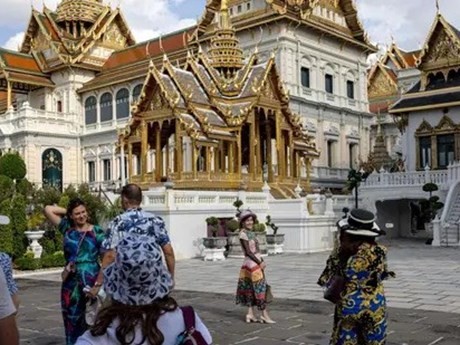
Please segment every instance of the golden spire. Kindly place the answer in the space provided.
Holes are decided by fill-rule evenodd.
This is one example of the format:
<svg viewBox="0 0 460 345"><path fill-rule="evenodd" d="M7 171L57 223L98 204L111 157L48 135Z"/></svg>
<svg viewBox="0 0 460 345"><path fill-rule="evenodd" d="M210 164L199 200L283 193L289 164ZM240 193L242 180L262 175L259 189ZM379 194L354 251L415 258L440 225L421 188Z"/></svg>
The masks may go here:
<svg viewBox="0 0 460 345"><path fill-rule="evenodd" d="M235 31L232 25L228 5L228 0L222 0L219 16L218 26L211 40L211 46L209 52L212 66L218 70L223 76L229 78L233 77L236 71L243 67L243 52L239 45L239 42L236 36Z"/></svg>

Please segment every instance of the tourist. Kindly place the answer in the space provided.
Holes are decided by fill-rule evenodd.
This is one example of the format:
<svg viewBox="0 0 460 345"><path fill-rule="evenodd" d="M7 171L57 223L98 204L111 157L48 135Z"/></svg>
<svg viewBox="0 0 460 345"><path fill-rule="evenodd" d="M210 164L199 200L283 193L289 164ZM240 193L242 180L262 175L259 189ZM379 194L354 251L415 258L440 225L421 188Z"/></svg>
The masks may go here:
<svg viewBox="0 0 460 345"><path fill-rule="evenodd" d="M186 331L184 315L174 299L169 296L173 285L172 277L162 261L162 251L155 237L148 233L140 234L131 232L126 234L118 243L116 253L116 260L104 270L104 289L112 298L111 304L102 309L98 314L94 326L77 341L77 345L136 344L141 345L171 345L182 344L179 340L188 331L192 333L195 340L200 339L201 341L191 343L200 345L212 343L211 335L196 313L191 312L195 319L195 324Z"/></svg>
<svg viewBox="0 0 460 345"><path fill-rule="evenodd" d="M91 224L85 203L78 198L70 201L67 210L58 206L46 206L44 212L49 221L57 227L64 237L64 252L66 264L62 277L61 302L67 345L74 344L78 338L87 330L85 315L87 296L94 297L98 295L102 280L102 272L99 262L101 255L102 242L105 237L103 229L96 225ZM88 292L83 291L86 287L90 288Z"/></svg>
<svg viewBox="0 0 460 345"><path fill-rule="evenodd" d="M335 305L334 324L330 345L344 344L353 345L385 345L386 337L387 323L386 302L383 285L383 281L390 276L394 277L394 273L387 270L386 248L376 243L375 239L383 233L375 223L375 217L373 213L360 209L355 209L350 212L347 218L338 222L340 237L340 247L333 252L328 259L326 268L317 283L329 289L334 285L338 288L336 292L338 297L334 301ZM338 279L342 280L342 284L336 284Z"/></svg>
<svg viewBox="0 0 460 345"><path fill-rule="evenodd" d="M103 247L106 252L103 265L105 267L115 260L117 244L128 234L133 233L151 236L162 250L164 255L167 267L174 280L175 258L174 253L163 219L143 210L140 205L143 199L142 191L139 186L132 184L128 184L122 188L121 195L121 202L124 213L116 217L109 225L106 237L103 243Z"/></svg>
<svg viewBox="0 0 460 345"><path fill-rule="evenodd" d="M4 274L7 284L8 290L15 306L16 310L18 310L19 306L18 288L16 283L13 277L13 270L11 257L6 253L0 251L0 267ZM9 217L0 214L0 225L9 225L10 221Z"/></svg>
<svg viewBox="0 0 460 345"><path fill-rule="evenodd" d="M6 279L2 269L0 269L0 345L19 345L19 334L18 329L16 323L16 309L9 293Z"/></svg>
<svg viewBox="0 0 460 345"><path fill-rule="evenodd" d="M240 225L240 241L245 257L241 268L237 287L236 298L236 303L248 307L246 318L246 323L257 322L258 320L254 313L253 307L257 307L263 313L260 317L260 322L272 324L275 323L270 317L267 310L267 284L265 276L265 271L266 265L260 254L258 241L255 233L253 229L257 219L256 215L249 210L240 213L239 217Z"/></svg>

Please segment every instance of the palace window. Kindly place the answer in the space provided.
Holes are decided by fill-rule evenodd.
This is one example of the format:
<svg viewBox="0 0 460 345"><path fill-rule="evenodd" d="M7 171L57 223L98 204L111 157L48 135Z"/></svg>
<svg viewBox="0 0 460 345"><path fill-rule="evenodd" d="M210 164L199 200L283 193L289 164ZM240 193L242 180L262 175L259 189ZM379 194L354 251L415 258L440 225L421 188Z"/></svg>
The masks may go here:
<svg viewBox="0 0 460 345"><path fill-rule="evenodd" d="M124 88L124 89L119 90L116 95L116 118L119 119L129 117L129 93L128 89Z"/></svg>
<svg viewBox="0 0 460 345"><path fill-rule="evenodd" d="M62 101L57 101L57 112L60 113L62 112Z"/></svg>
<svg viewBox="0 0 460 345"><path fill-rule="evenodd" d="M420 137L419 140L419 150L420 168L423 168L427 166L431 167L431 139L430 135L425 137Z"/></svg>
<svg viewBox="0 0 460 345"><path fill-rule="evenodd" d="M455 157L455 139L453 133L448 135L441 135L437 136L437 146L438 164L438 168L443 169L447 168L448 165L454 161Z"/></svg>
<svg viewBox="0 0 460 345"><path fill-rule="evenodd" d="M88 169L88 182L91 183L96 181L96 169L95 162L93 161L91 161L87 163Z"/></svg>
<svg viewBox="0 0 460 345"><path fill-rule="evenodd" d="M87 98L85 102L85 124L88 125L93 124L97 122L97 101L96 97L92 96L88 98Z"/></svg>
<svg viewBox="0 0 460 345"><path fill-rule="evenodd" d="M239 10L236 12L241 13L242 11L242 6L240 5L238 5L237 9Z"/></svg>
<svg viewBox="0 0 460 345"><path fill-rule="evenodd" d="M310 72L309 68L303 67L301 69L301 82L302 86L306 88L310 88Z"/></svg>
<svg viewBox="0 0 460 345"><path fill-rule="evenodd" d="M349 80L347 82L347 97L350 99L354 99L354 82Z"/></svg>
<svg viewBox="0 0 460 345"><path fill-rule="evenodd" d="M249 3L251 2L247 3L247 11L250 11L251 7L251 3Z"/></svg>
<svg viewBox="0 0 460 345"><path fill-rule="evenodd" d="M330 74L326 74L325 77L325 91L328 93L333 94L333 76Z"/></svg>
<svg viewBox="0 0 460 345"><path fill-rule="evenodd" d="M110 181L111 179L111 160L109 159L104 159L103 162L103 181Z"/></svg>
<svg viewBox="0 0 460 345"><path fill-rule="evenodd" d="M100 103L100 110L101 122L105 122L110 121L113 119L113 97L111 93L105 93L101 96Z"/></svg>
<svg viewBox="0 0 460 345"><path fill-rule="evenodd" d="M138 84L140 85L135 86L132 92L133 103L137 102L142 91L142 84Z"/></svg>
<svg viewBox="0 0 460 345"><path fill-rule="evenodd" d="M353 144L349 144L349 168L352 169L356 168L357 161L357 157L358 145L355 143L351 143Z"/></svg>
<svg viewBox="0 0 460 345"><path fill-rule="evenodd" d="M330 168L332 168L334 164L334 141L330 140L329 140L327 142L327 166Z"/></svg>

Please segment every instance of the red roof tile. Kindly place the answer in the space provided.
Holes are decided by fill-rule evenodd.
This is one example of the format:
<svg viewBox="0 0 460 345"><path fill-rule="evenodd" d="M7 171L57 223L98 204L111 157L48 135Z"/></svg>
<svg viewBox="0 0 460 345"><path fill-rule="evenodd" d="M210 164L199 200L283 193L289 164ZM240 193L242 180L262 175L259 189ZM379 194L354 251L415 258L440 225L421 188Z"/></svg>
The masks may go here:
<svg viewBox="0 0 460 345"><path fill-rule="evenodd" d="M141 43L126 49L113 53L104 65L103 70L104 71L127 65L157 56L163 54L160 44L160 38L155 38L155 39ZM165 53L173 52L184 48L186 37L184 37L184 33L191 34L195 28L191 28L176 32L161 38L161 44ZM148 54L147 50L148 47Z"/></svg>

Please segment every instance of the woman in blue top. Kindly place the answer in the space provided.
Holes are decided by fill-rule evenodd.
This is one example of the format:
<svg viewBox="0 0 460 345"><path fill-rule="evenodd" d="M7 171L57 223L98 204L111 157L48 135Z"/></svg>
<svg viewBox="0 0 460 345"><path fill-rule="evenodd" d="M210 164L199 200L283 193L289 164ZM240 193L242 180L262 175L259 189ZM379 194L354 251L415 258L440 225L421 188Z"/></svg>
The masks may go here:
<svg viewBox="0 0 460 345"><path fill-rule="evenodd" d="M92 287L88 295L94 298L99 291L103 277L100 265L101 245L105 235L101 227L91 224L85 203L79 199L70 200L67 210L58 206L45 206L45 215L57 227L64 237L64 253L66 261L66 266L62 276L61 303L66 336L66 345L72 345L85 332L88 327L85 320L85 314L87 295L83 290L86 286Z"/></svg>
<svg viewBox="0 0 460 345"><path fill-rule="evenodd" d="M0 266L4 273L6 279L8 290L15 306L16 310L18 310L19 306L19 299L17 294L18 292L18 288L15 281L13 277L12 265L12 261L10 256L4 252L0 252Z"/></svg>

